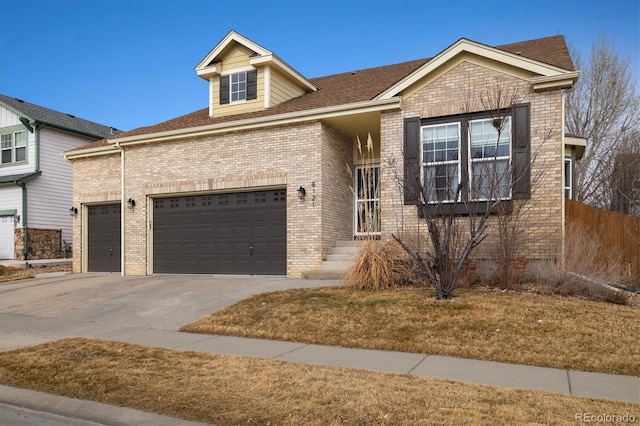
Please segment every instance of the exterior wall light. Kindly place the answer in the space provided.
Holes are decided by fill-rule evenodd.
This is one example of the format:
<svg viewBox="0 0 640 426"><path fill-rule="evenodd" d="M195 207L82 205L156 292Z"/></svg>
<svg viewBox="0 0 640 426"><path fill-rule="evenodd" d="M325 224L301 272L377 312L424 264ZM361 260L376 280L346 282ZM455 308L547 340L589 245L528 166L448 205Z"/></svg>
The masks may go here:
<svg viewBox="0 0 640 426"><path fill-rule="evenodd" d="M14 223L17 225L20 221L20 215L15 215L14 218Z"/></svg>
<svg viewBox="0 0 640 426"><path fill-rule="evenodd" d="M73 217L77 216L78 212L78 209L74 207L71 207L69 210L71 218L72 217Z"/></svg>
<svg viewBox="0 0 640 426"><path fill-rule="evenodd" d="M130 198L129 198L127 202L127 205L129 209L133 209L135 207L136 203L134 199Z"/></svg>
<svg viewBox="0 0 640 426"><path fill-rule="evenodd" d="M306 195L306 191L304 187L300 186L298 190L297 189L298 194L298 198L300 199L304 199L305 195Z"/></svg>

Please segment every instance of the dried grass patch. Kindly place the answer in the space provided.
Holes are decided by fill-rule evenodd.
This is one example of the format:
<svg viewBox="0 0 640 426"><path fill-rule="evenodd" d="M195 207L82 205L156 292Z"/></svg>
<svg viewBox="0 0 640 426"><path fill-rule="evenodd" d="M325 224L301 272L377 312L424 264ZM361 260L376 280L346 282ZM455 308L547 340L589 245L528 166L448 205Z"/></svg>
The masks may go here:
<svg viewBox="0 0 640 426"><path fill-rule="evenodd" d="M483 289L459 289L452 301L436 301L431 290L405 289L366 291L343 288L294 290L254 296L184 327L182 331L211 334L231 335L361 348L394 350L408 352L443 355L569 369L640 376L640 350L637 337L640 333L640 309L595 302L576 298Z"/></svg>
<svg viewBox="0 0 640 426"><path fill-rule="evenodd" d="M457 383L449 381L330 367L314 366L269 360L150 348L122 343L80 339L67 339L0 354L0 383L161 413L189 420L208 422L220 425L254 424L315 425L360 424L473 425L496 424L574 424L575 413L633 413L640 418L637 404L580 398L548 393Z"/></svg>

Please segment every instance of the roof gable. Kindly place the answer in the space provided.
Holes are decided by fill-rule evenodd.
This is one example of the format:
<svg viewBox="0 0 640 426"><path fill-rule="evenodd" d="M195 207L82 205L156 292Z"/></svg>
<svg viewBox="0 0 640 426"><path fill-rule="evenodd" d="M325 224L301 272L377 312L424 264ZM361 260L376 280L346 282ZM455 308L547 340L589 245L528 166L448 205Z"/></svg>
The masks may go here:
<svg viewBox="0 0 640 426"><path fill-rule="evenodd" d="M258 56L265 56L273 54L268 50L239 34L234 31L230 31L209 53L196 67L196 71L209 67L214 66L217 61L224 52L226 50L235 43L242 45L252 51Z"/></svg>
<svg viewBox="0 0 640 426"><path fill-rule="evenodd" d="M405 78L380 93L375 99L387 99L396 96L419 82L445 65L466 54L503 64L529 73L538 76L531 78L535 90L545 90L552 88L562 88L572 86L577 79L579 73L565 69L553 64L524 56L521 51L513 51L514 47L527 47L533 42L524 42L512 45L507 45L507 49L488 46L464 38L462 38L417 69Z"/></svg>
<svg viewBox="0 0 640 426"><path fill-rule="evenodd" d="M474 48L495 58L511 61L530 70L541 70L550 75L549 77L538 77L531 82L534 87L552 86L558 84L558 79L564 79L566 84L574 84L578 74L574 69L563 35L549 37L493 47L488 46L465 39L460 40L432 59L422 59L314 78L308 80L316 89L267 109L224 116L212 117L206 108L151 126L138 128L106 140L99 141L75 150L80 157L86 149L86 156L95 153L109 152L109 146L119 140L145 140L156 135L183 135L194 129L230 128L248 121L264 123L275 122L291 115L304 116L347 109L351 106L358 108L368 105L383 105L389 108L396 108L389 101L395 97L387 95L397 88L407 84L409 80L439 61L446 61L445 55L456 55L450 52L462 44L470 50ZM266 57L252 57L251 61L267 60ZM222 48L217 54L223 53Z"/></svg>
<svg viewBox="0 0 640 426"><path fill-rule="evenodd" d="M234 46L240 45L254 53L250 57L249 63L252 67L271 66L282 72L307 91L314 91L318 89L308 79L270 51L234 31L230 31L211 51L195 68L197 75L207 80L211 77L215 75L221 74L222 71L218 65L231 48L232 50Z"/></svg>

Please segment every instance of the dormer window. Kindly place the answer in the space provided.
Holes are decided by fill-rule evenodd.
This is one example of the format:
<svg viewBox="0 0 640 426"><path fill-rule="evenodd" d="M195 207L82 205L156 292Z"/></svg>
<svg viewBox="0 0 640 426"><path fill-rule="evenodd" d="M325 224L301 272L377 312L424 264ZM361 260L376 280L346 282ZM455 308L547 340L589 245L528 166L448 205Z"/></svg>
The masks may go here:
<svg viewBox="0 0 640 426"><path fill-rule="evenodd" d="M230 98L231 102L242 101L246 100L246 72L239 72L241 73L230 74Z"/></svg>
<svg viewBox="0 0 640 426"><path fill-rule="evenodd" d="M249 71L243 71L226 75L220 77L220 104L227 104L236 102L240 102L248 100L257 99L257 70L251 70Z"/></svg>

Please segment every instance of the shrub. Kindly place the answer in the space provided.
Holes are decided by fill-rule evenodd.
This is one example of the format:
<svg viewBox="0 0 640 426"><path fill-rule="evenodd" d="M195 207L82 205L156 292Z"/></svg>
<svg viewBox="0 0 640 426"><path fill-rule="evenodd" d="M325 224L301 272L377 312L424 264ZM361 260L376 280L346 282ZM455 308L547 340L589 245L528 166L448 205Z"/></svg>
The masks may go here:
<svg viewBox="0 0 640 426"><path fill-rule="evenodd" d="M478 270L478 266L477 262L471 259L466 259L463 264L463 268L457 287L460 288L469 288L478 285L482 280L481 276Z"/></svg>
<svg viewBox="0 0 640 426"><path fill-rule="evenodd" d="M533 271L532 282L536 291L546 294L554 294L564 296L574 296L583 297L594 301L598 301L624 305L630 304L630 295L624 292L613 288L582 275L569 271L565 271L559 270L552 262L537 264Z"/></svg>
<svg viewBox="0 0 640 426"><path fill-rule="evenodd" d="M624 281L624 271L622 259L622 254L610 248L605 247L598 235L598 234L585 227L578 224L571 224L567 227L565 243L565 269L599 283L615 284L619 284Z"/></svg>
<svg viewBox="0 0 640 426"><path fill-rule="evenodd" d="M358 258L354 264L346 273L344 278L347 285L359 289L384 289L402 285L412 284L414 276L412 262L404 250L394 241L390 241L381 243L375 240L364 240L361 252Z"/></svg>

